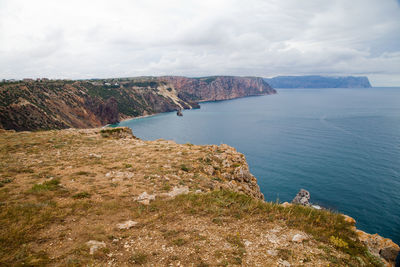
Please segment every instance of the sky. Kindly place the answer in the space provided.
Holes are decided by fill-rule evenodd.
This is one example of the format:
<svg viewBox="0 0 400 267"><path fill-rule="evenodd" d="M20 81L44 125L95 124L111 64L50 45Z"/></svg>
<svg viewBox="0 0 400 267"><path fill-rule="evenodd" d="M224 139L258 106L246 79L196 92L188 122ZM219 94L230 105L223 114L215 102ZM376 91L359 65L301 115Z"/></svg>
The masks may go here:
<svg viewBox="0 0 400 267"><path fill-rule="evenodd" d="M0 79L14 79L39 77L81 79L94 78L172 75L195 77L213 75L230 75L271 77L279 75L297 75L368 76L373 86L400 86L400 0L247 0L180 0L56 0L0 0Z"/></svg>

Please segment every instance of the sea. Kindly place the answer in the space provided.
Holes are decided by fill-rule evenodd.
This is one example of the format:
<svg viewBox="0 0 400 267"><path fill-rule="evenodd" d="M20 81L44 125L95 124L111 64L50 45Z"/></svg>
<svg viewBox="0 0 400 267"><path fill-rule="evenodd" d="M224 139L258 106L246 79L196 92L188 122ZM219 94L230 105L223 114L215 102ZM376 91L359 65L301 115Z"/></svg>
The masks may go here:
<svg viewBox="0 0 400 267"><path fill-rule="evenodd" d="M178 143L207 144L227 144L234 147L246 156L251 172L257 179L263 194L268 201L290 202L301 188L306 189L311 193L311 203L346 214L356 219L358 228L369 233L377 233L400 244L400 88L348 88L338 89L278 89L276 95L270 95L242 98L233 100L201 103L201 109L185 110L182 117L177 117L176 112L164 113L149 117L124 121L118 125L131 127L134 134L144 140L167 139Z"/></svg>

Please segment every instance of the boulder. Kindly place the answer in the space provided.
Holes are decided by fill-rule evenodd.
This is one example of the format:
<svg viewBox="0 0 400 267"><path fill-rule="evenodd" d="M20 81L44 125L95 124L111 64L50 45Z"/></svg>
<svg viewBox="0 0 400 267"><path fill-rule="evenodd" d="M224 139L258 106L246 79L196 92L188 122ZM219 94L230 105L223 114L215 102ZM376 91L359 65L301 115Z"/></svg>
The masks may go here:
<svg viewBox="0 0 400 267"><path fill-rule="evenodd" d="M310 199L310 194L307 190L301 189L292 201L293 204L299 204L305 206L309 206L311 205L309 201Z"/></svg>

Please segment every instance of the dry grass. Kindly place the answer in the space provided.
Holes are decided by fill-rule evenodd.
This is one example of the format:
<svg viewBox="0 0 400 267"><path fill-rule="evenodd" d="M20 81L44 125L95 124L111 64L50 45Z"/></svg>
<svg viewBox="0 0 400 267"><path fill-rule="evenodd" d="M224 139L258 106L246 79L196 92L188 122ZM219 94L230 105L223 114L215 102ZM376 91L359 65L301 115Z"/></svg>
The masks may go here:
<svg viewBox="0 0 400 267"><path fill-rule="evenodd" d="M69 266L92 265L122 265L165 266L169 265L220 266L244 265L249 266L276 266L285 260L297 266L358 266L363 263L367 266L380 266L378 262L357 239L350 225L339 214L297 206L284 208L276 203L267 203L249 195L257 191L258 187L242 188L247 183L238 181L235 171L239 168L248 168L244 157L228 146L210 146L180 145L164 140L148 142L131 138L116 139L94 129L35 132L0 132L0 265L65 265ZM91 255L86 244L90 240L104 241L107 246ZM161 195L181 186L188 186L190 193L171 198ZM145 191L149 194L157 194L156 199L147 206L134 200ZM128 220L137 221L137 225L130 229L120 230L115 225ZM309 235L310 239L302 243L291 242L291 237L298 233Z"/></svg>

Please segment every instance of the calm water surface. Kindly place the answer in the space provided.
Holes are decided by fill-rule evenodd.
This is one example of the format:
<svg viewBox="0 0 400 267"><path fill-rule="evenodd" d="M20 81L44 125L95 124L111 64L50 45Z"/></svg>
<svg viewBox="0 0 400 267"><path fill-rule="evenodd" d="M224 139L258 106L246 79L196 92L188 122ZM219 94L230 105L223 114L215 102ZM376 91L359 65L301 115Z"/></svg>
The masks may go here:
<svg viewBox="0 0 400 267"><path fill-rule="evenodd" d="M357 219L357 227L371 233L378 233L400 244L400 88L373 88L369 89L279 89L277 95L254 97L218 102L202 103L200 110L184 111L184 117L177 117L175 113L166 113L151 117L122 122L118 125L131 127L135 135L148 141L161 138L174 140L179 143L210 144L219 144L223 143L233 146L240 152L245 154L252 173L257 177L259 185L267 200L291 201L301 187L310 191L312 202L347 214Z"/></svg>

